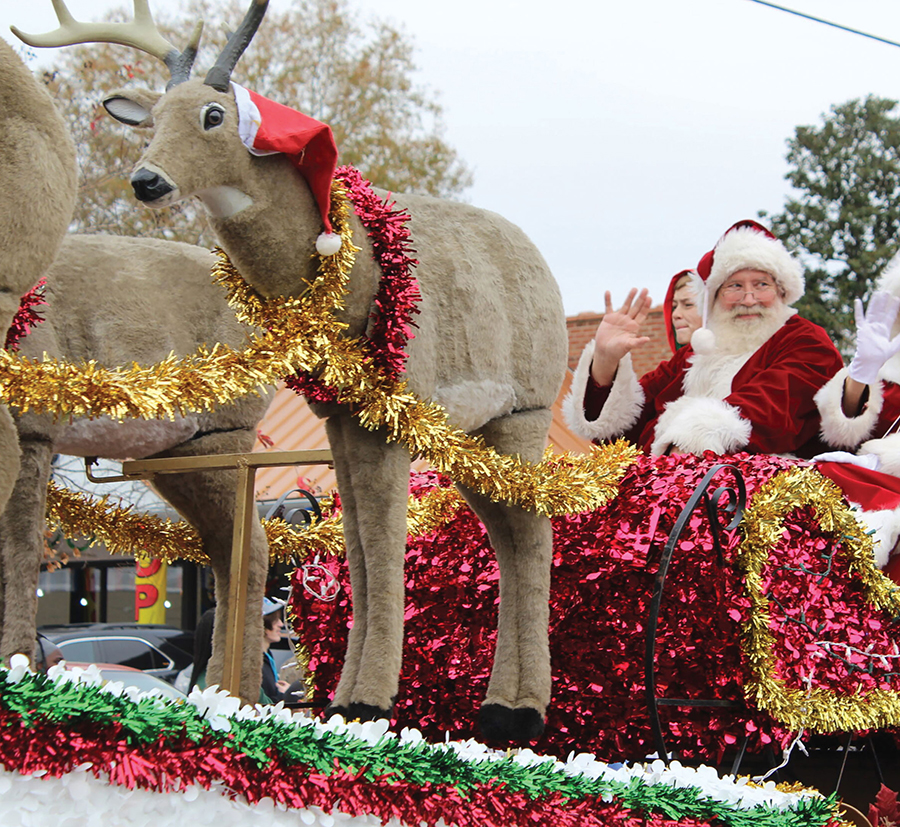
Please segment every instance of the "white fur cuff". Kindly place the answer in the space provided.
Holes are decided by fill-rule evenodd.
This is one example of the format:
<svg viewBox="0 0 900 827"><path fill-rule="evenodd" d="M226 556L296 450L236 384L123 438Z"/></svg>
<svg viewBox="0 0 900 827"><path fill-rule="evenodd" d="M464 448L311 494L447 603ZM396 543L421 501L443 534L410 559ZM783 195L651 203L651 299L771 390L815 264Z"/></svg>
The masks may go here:
<svg viewBox="0 0 900 827"><path fill-rule="evenodd" d="M858 417L847 417L842 410L844 383L848 375L848 368L843 368L816 393L815 399L821 418L821 437L831 447L853 451L864 441L870 437L876 425L883 406L883 386L880 380L870 387L870 396L865 410Z"/></svg>
<svg viewBox="0 0 900 827"><path fill-rule="evenodd" d="M863 443L857 452L862 455L876 455L880 460L879 471L895 476L900 478L900 433L894 433L882 438L869 440Z"/></svg>
<svg viewBox="0 0 900 827"><path fill-rule="evenodd" d="M604 441L621 435L638 421L645 401L644 393L634 371L630 353L621 359L608 397L598 418L592 421L585 419L584 400L592 362L594 344L592 340L585 346L574 374L570 391L563 403L562 410L565 422L573 433L594 441Z"/></svg>
<svg viewBox="0 0 900 827"><path fill-rule="evenodd" d="M651 455L660 456L672 445L682 451L697 454L707 450L720 454L734 453L748 444L752 428L750 421L742 418L738 409L721 400L702 397L689 397L685 396L668 404L657 422Z"/></svg>

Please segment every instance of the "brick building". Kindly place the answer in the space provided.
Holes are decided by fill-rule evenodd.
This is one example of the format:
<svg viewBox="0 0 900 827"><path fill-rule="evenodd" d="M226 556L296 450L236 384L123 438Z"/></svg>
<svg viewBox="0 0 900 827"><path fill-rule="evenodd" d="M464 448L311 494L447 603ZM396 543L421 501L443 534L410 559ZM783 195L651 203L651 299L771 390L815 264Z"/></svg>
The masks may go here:
<svg viewBox="0 0 900 827"><path fill-rule="evenodd" d="M632 357L635 371L639 377L653 369L661 362L670 358L672 354L667 341L662 305L651 310L641 329L641 335L649 337L651 341L632 353ZM590 311L567 318L569 345L568 366L570 370L574 370L586 344L592 340L598 326L603 317L602 313Z"/></svg>

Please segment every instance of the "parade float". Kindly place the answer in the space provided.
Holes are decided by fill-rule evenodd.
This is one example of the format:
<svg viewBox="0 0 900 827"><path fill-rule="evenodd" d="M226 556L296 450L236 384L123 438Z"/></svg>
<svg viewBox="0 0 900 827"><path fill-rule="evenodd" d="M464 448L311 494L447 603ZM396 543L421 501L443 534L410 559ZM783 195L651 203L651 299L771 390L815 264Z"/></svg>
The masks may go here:
<svg viewBox="0 0 900 827"><path fill-rule="evenodd" d="M221 406L283 377L311 400L352 412L356 437L371 447L372 435L430 461L435 473L400 482L407 507L378 488L366 490L366 519L376 525L388 507L405 516L405 652L392 721L323 722L280 707L252 707L213 686L178 704L101 682L95 670L34 675L17 655L0 674L0 811L6 823L55 824L88 819L107 825L165 822L232 823L459 825L795 825L822 827L840 822L836 800L810 790L782 789L667 760L671 749L685 760L718 763L726 751L784 750L807 733L844 733L896 727L900 721L899 592L871 563L871 542L834 484L803 462L764 456L645 458L624 442L600 447L585 457L549 456L529 462L455 426L445 405L416 395L406 349L423 306L405 211L376 196L357 172L342 169L323 191L327 237L302 247L305 262L316 245L315 276L298 295L274 297L247 282L221 250L215 273L240 319L261 330L240 350L217 345L149 366L119 367L0 353L0 386L5 403L19 411L61 417L162 420ZM550 648L554 680L546 727L530 748L506 752L474 740L478 705L489 692L490 652L496 641L499 578L483 526L450 486L451 478L504 513L534 513L553 524ZM357 495L344 490L321 521L300 534L276 519L265 525L271 555L298 567L288 603L313 704L333 700L352 616L343 537L358 527ZM186 524L168 524L55 488L48 496L49 519L75 534L88 527L111 551L209 562L202 540ZM367 335L350 336L342 318L357 254L364 244L381 274ZM718 505L737 517L720 533ZM540 700L531 702L529 727L543 715ZM523 682L544 666L522 662ZM204 130L222 123L204 108Z"/></svg>

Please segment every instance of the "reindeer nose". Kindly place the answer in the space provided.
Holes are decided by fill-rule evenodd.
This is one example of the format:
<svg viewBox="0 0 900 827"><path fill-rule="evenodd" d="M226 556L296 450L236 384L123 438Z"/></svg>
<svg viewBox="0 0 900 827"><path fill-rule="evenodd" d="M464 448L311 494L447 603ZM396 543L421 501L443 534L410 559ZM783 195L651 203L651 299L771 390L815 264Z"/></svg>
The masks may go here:
<svg viewBox="0 0 900 827"><path fill-rule="evenodd" d="M143 202L152 202L173 191L174 187L157 173L141 168L134 172L131 178L131 182L136 198Z"/></svg>

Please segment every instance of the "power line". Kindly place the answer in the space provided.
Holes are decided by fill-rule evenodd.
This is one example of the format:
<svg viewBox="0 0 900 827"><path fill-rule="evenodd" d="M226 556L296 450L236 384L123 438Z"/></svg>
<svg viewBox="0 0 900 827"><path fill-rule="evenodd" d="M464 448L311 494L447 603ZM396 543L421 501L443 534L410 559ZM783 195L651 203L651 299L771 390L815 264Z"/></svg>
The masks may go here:
<svg viewBox="0 0 900 827"><path fill-rule="evenodd" d="M840 30L859 35L891 46L900 47L899 43L845 26L800 12L763 0L749 0L751 1L774 9L783 11L799 17L830 26Z"/></svg>

